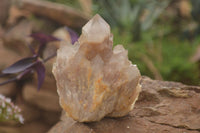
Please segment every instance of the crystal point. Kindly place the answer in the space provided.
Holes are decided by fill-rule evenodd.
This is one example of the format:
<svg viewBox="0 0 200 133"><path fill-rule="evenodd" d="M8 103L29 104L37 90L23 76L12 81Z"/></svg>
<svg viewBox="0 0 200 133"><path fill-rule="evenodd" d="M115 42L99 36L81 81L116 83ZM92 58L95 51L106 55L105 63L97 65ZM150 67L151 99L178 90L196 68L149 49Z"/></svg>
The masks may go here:
<svg viewBox="0 0 200 133"><path fill-rule="evenodd" d="M79 39L78 42L73 45L63 44L57 52L57 57L56 62L53 67L53 73L57 82L57 87L61 106L69 117L71 117L75 120L82 122L97 121L101 119L106 116L116 117L120 117L128 114L133 108L134 104L138 97L141 88L139 82L141 76L137 66L132 64L128 59L128 52L124 49L122 45L118 45L112 50L113 43L112 38L110 31L110 27L99 15L95 15L82 29L82 34Z"/></svg>
<svg viewBox="0 0 200 133"><path fill-rule="evenodd" d="M106 37L110 36L110 27L107 23L101 16L97 14L97 15L94 16L82 29L82 35L85 39L86 40L91 43L95 43L102 42Z"/></svg>

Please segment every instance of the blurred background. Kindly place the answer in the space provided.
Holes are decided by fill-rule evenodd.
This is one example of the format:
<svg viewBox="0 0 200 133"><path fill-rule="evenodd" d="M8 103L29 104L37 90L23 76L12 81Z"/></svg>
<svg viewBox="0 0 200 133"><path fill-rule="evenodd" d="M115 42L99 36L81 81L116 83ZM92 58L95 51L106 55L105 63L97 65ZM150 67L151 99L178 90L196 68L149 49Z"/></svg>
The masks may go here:
<svg viewBox="0 0 200 133"><path fill-rule="evenodd" d="M50 2L63 4L74 9L73 11L63 15L62 17L68 20L63 20L47 9L43 10L34 2L32 6L24 1L25 5L19 6L20 0L16 0L15 4L23 10L12 9L8 14L1 17L4 22L2 26L11 27L17 24L21 20L25 18L35 23L32 32L36 32L51 33L60 26L67 26L71 28L80 35L81 33L81 26L86 23L89 18L98 12L110 25L114 36L114 45L119 44L123 44L125 48L129 50L129 58L133 63L137 64L143 76L144 74L154 79L174 81L178 81L187 84L200 85L200 67L199 63L200 57L200 5L200 0L122 0L72 0L45 0ZM2 6L1 10L10 10L1 4ZM48 19L53 19L53 21L47 23ZM62 14L62 10L61 12L57 12L57 14ZM9 16L8 20L4 19ZM9 3L7 1L7 7Z"/></svg>
<svg viewBox="0 0 200 133"><path fill-rule="evenodd" d="M4 108L5 114L0 113L0 132L7 133L43 133L49 130L54 124L58 122L60 118L61 110L56 89L56 83L52 73L52 65L55 61L55 53L59 46L57 42L51 42L60 39L68 42L73 43L81 33L82 26L94 15L98 13L110 24L112 32L114 36L114 45L121 44L128 50L128 55L130 60L139 67L142 75L145 75L157 80L175 81L190 85L200 85L200 0L0 0L0 72L15 62L30 56L32 58L25 62L18 63L19 67L11 68L15 70L21 67L23 71L6 75L5 77L0 74L0 85L8 82L10 83L0 87L0 94L10 98L12 102L21 108L23 117L25 121L23 125L6 119L2 119L3 115L7 116L5 108L2 105L2 99L6 101L4 97L0 96L0 110ZM45 73L41 74L36 73L27 67L30 63L34 63L32 59L34 51L39 51L43 51L38 56L37 61L44 61L44 67L46 70L44 82L42 82L41 77ZM42 43L46 46L41 48ZM36 88L40 88L39 92ZM30 73L23 73L28 71ZM12 105L10 102L8 105Z"/></svg>
<svg viewBox="0 0 200 133"><path fill-rule="evenodd" d="M119 44L123 44L125 48L129 50L129 58L133 63L137 64L143 76L144 74L154 79L174 81L183 82L181 83L196 85L200 85L200 10L200 0L72 0L74 1L66 0L48 0L51 1L69 5L90 15L99 14L110 24L114 35L114 45Z"/></svg>

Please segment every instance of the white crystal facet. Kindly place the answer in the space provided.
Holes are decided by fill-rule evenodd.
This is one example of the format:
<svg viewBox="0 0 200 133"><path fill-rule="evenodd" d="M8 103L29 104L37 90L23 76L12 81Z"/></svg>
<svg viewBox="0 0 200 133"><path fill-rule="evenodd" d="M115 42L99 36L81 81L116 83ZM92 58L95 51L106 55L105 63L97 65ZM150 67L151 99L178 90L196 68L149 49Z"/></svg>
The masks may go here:
<svg viewBox="0 0 200 133"><path fill-rule="evenodd" d="M82 36L85 38L83 39L89 43L95 43L102 42L105 38L110 36L110 27L105 21L102 17L97 14L97 15L94 16L82 29Z"/></svg>

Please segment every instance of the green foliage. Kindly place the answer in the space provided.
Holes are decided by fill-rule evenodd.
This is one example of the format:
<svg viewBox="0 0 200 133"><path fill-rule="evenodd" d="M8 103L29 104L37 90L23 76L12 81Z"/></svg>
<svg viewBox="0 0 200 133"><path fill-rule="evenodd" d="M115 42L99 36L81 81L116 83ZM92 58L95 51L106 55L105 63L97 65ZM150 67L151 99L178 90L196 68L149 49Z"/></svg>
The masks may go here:
<svg viewBox="0 0 200 133"><path fill-rule="evenodd" d="M192 8L193 6L191 14L193 16L194 20L195 20L200 23L200 0L191 0Z"/></svg>
<svg viewBox="0 0 200 133"><path fill-rule="evenodd" d="M198 84L198 77L199 71L196 65L190 62L189 59L192 55L194 52L194 51L196 44L193 44L193 45L188 42L177 40L179 39L172 39L169 44L168 39L163 39L162 42L162 51L163 57L162 61L157 61L155 65L156 65L159 70L166 80L180 81L189 84Z"/></svg>
<svg viewBox="0 0 200 133"><path fill-rule="evenodd" d="M131 0L94 0L95 2L95 13L100 13L113 27L117 27L122 31L127 31L132 32L133 36L132 37L133 40L139 40L141 37L141 32L145 31L151 27L153 23L167 6L169 4L170 0L161 1L157 0Z"/></svg>
<svg viewBox="0 0 200 133"><path fill-rule="evenodd" d="M125 48L129 50L129 57L131 61L135 64L137 64L142 74L155 78L161 77L165 80L182 82L187 84L200 85L199 77L200 75L200 71L197 64L191 62L190 59L200 41L200 39L196 38L191 41L185 40L184 30L190 26L188 20L181 19L177 25L173 22L180 18L172 16L166 13L164 9L168 4L169 1L165 1L149 0L151 1L143 0L139 1L137 0L126 0L126 2L124 1L120 4L122 8L109 6L111 8L104 10L105 7L99 11L103 10L102 14L104 18L107 18L112 25L114 20L117 24L114 23L113 27L114 41L114 45L119 44L123 44ZM136 14L134 19L129 18L127 14ZM137 41L133 42L134 37L139 38ZM115 15L119 17L118 19L112 19ZM112 17L105 15L106 13L110 13ZM193 15L198 11L193 9ZM128 1L130 4L124 4ZM139 10L135 13L137 8ZM111 10L109 12L106 10ZM122 14L126 14L125 16Z"/></svg>
<svg viewBox="0 0 200 133"><path fill-rule="evenodd" d="M79 0L47 0L49 1L63 4L72 6L73 7L78 7L79 9L80 5L78 1Z"/></svg>
<svg viewBox="0 0 200 133"><path fill-rule="evenodd" d="M162 76L164 80L175 81L184 82L182 83L200 85L200 81L198 79L200 72L198 69L197 64L195 64L189 61L197 45L198 45L199 39L197 39L192 43L188 41L181 41L177 36L173 37L174 36L166 37L155 37L155 32L153 27L150 31L146 32L143 33L144 39L140 41L132 43L130 39L131 37L131 33L125 32L121 33L115 29L113 30L114 38L114 44L124 44L124 46L129 52L129 59L135 64L137 64L142 74L142 75L146 75L155 78L155 76L153 72L149 69L148 64L144 58L146 57L151 62L152 62L155 67Z"/></svg>
<svg viewBox="0 0 200 133"><path fill-rule="evenodd" d="M176 16L172 13L177 9L171 11L172 14L166 12L166 7L170 5L171 0L166 0L162 1L158 0L93 0L93 8L94 14L98 13L105 18L107 22L111 25L114 36L114 45L119 44L123 44L125 48L129 50L129 57L132 62L138 66L142 74L155 78L156 74L160 74L164 80L179 81L189 84L200 85L199 77L200 75L200 71L197 65L191 62L190 58L193 54L195 49L199 43L200 39L196 38L191 42L182 39L190 38L188 39L193 40L193 33L191 38L190 32L184 32L191 23L186 19L180 18L180 16ZM191 13L194 20L199 24L199 11L199 7L200 0L192 0L191 3L193 7ZM51 1L63 3L64 2L69 3L75 1L63 0L49 0ZM194 32L196 37L196 33L200 33L200 30ZM155 71L156 68L157 73Z"/></svg>

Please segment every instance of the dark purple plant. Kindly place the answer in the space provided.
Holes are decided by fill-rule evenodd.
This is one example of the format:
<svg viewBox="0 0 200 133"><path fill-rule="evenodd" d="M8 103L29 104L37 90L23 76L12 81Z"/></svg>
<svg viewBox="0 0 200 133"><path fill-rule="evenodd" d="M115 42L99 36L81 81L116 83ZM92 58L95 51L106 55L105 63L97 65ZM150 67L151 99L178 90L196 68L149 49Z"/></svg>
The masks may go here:
<svg viewBox="0 0 200 133"><path fill-rule="evenodd" d="M68 27L66 27L66 29L70 35L71 39L71 43L73 44L77 41L79 37L77 33L73 30Z"/></svg>
<svg viewBox="0 0 200 133"><path fill-rule="evenodd" d="M32 47L31 45L28 45L33 55L31 57L27 57L20 60L16 62L10 66L4 69L0 75L0 78L8 75L13 74L14 76L14 77L8 80L1 83L0 84L1 85L3 85L11 82L20 80L27 75L32 73L35 72L37 73L38 80L38 84L37 89L39 90L41 87L44 81L45 75L45 70L44 63L55 56L56 56L56 52L45 59L42 58L42 54L44 50L44 49L49 42L55 41L59 41L61 40L57 38L50 35L48 35L41 33L35 33L30 35L33 39L39 42L38 51L35 51ZM71 39L73 45L78 39L78 34L70 28L66 27L66 30L69 32Z"/></svg>
<svg viewBox="0 0 200 133"><path fill-rule="evenodd" d="M37 33L30 35L30 36L39 42L39 47L37 53L29 44L29 47L33 55L34 56L24 58L16 62L2 71L2 73L0 77L3 77L10 74L15 74L16 76L8 80L1 83L0 84L1 85L3 85L13 81L21 80L25 75L32 73L35 71L37 73L38 81L38 85L37 89L39 90L41 88L42 84L44 81L45 75L45 71L44 62L53 57L53 56L48 57L48 59L42 59L41 55L47 43L53 41L58 41L60 40L52 36L43 34L44 33ZM54 55L56 55L55 53Z"/></svg>

